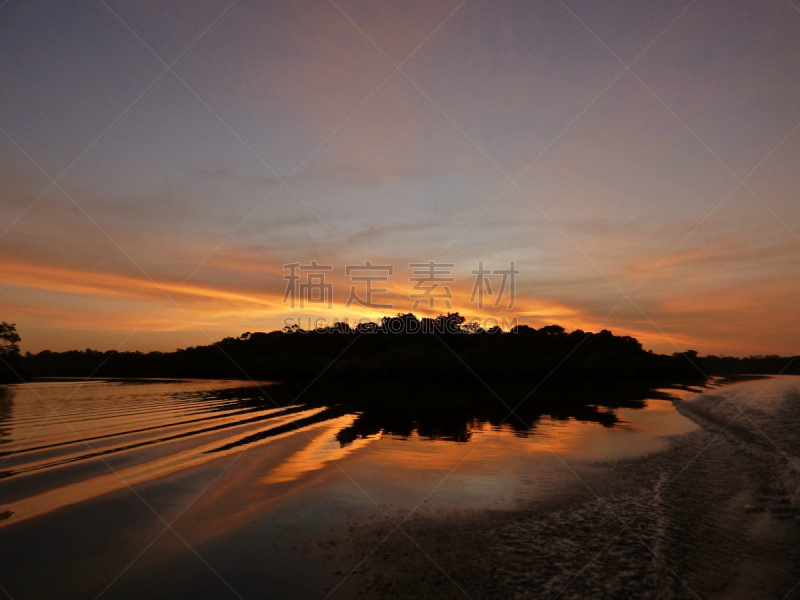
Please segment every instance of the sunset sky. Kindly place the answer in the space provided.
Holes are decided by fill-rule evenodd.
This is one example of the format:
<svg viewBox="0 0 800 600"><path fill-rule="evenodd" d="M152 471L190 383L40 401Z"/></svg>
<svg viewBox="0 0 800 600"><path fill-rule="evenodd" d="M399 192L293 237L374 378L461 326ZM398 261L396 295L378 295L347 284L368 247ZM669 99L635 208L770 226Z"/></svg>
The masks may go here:
<svg viewBox="0 0 800 600"><path fill-rule="evenodd" d="M80 349L170 350L252 331L279 329L286 316L369 317L412 309L409 263L452 262L454 309L470 316L518 317L521 323L635 335L650 350L734 354L800 354L800 6L785 0L745 2L715 0L601 3L581 1L302 2L210 1L60 3L12 0L0 5L0 321L16 322L24 351ZM285 263L313 261L333 266L334 308L294 310L283 304ZM344 267L365 262L396 267L380 302L393 302L395 311L344 308L351 284ZM515 307L479 310L469 300L477 264L505 269L513 259L519 271Z"/></svg>

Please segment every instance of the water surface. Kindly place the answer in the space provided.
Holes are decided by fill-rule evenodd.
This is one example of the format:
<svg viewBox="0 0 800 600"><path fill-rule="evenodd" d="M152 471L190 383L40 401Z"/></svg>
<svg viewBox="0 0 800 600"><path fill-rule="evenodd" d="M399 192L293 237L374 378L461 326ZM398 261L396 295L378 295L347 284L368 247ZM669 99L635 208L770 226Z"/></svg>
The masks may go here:
<svg viewBox="0 0 800 600"><path fill-rule="evenodd" d="M309 551L309 540L335 545L346 542L341 532L375 522L396 523L410 515L472 514L489 509L515 511L534 501L556 497L582 483L576 471L665 451L671 438L697 431L698 424L675 408L698 392L714 393L715 385L702 389L560 386L529 395L530 389L501 388L498 393L454 386L336 385L311 391L276 384L223 381L123 381L52 381L7 387L0 397L0 542L3 552L0 584L15 598L51 597L56 584L62 597L264 597L323 597L336 588L353 565L344 558Z"/></svg>

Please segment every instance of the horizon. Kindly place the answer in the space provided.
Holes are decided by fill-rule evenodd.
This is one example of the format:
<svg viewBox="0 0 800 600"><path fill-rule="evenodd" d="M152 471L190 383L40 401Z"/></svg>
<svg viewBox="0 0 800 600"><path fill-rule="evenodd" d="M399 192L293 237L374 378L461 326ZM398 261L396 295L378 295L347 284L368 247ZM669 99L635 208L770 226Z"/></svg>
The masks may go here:
<svg viewBox="0 0 800 600"><path fill-rule="evenodd" d="M383 320L412 316L416 317L418 322L438 320L437 317L417 317L412 313L398 313L394 315L386 315L379 320L360 319L358 323L342 320L325 321L320 317L317 323L312 322L313 328L303 328L301 324L277 330L245 332L203 344L181 347L170 350L152 350L148 351L134 350L128 351L147 353L153 352L170 353L202 347L211 347L227 340L248 341L255 335L268 335L276 333L289 334L324 333L343 333L336 328L340 325L347 325L350 329L348 333L358 333L367 335L380 333L374 330L357 331L357 325L377 325L379 329L384 328ZM789 356L754 354L745 355L711 354L703 355L692 349L688 349L684 352L676 352L671 355L695 353L697 358L724 358L747 359L780 358L795 358L795 354ZM586 331L579 329L569 330L555 323L537 329L558 328L566 335L577 333L588 335L595 335L607 332L616 337L632 337L625 334L619 334L607 329L595 331ZM125 352L117 349L99 349L87 347L83 349L73 348L62 350L45 349L38 352L95 352L103 354ZM433 329L428 331L423 328L411 332L401 331L389 331L390 335L436 334L443 332ZM519 324L509 328L502 327L506 324L493 325L503 334L517 335L513 329L531 327L524 324ZM493 335L485 326L485 323L464 321L463 325L477 325L482 333ZM643 351L668 356L670 353L660 353L644 346L638 338L633 337L640 345ZM460 326L461 331L468 336L477 332L465 329ZM449 317L450 315L440 314L438 317ZM490 317L489 324L494 323L494 319ZM458 311L452 315L459 316ZM28 351L20 353L26 355ZM531 330L537 331L536 327Z"/></svg>
<svg viewBox="0 0 800 600"><path fill-rule="evenodd" d="M450 304L413 309L420 317L450 311L485 319L519 317L519 324L628 334L659 354L696 350L703 356L800 355L800 314L796 309L800 267L800 78L800 9L789 1L758 5L712 1L597 7L588 2L484 4L458 1L407 5L340 2L255 5L213 1L162 8L104 3L76 7L10 2L0 5L0 72L9 84L0 91L0 161L6 174L0 187L0 319L18 325L22 353L83 348L172 351L254 331L280 330L285 318L372 318L412 310L415 263L450 263ZM287 264L331 265L326 281L333 286L328 306L291 307L287 302ZM375 305L394 303L393 310L347 304L353 280L345 269L365 263L391 267ZM512 262L519 271L510 301L476 309L473 269L507 270Z"/></svg>

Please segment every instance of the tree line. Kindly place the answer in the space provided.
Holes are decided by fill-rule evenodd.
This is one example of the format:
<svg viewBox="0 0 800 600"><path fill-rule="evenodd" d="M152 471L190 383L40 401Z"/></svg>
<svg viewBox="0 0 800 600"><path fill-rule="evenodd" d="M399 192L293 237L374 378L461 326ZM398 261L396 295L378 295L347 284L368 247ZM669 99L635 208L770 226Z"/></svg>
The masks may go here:
<svg viewBox="0 0 800 600"><path fill-rule="evenodd" d="M667 356L647 351L635 337L615 335L606 329L596 333L577 330L570 332L555 324L538 329L521 324L506 332L497 327L486 330L467 322L458 312L421 320L410 312L353 327L343 322L307 331L297 327L269 332L249 332L204 346L191 347L171 352L123 352L86 350L19 354L19 338L13 325L4 324L0 336L0 381L13 382L17 376L10 372L9 365L23 377L149 377L246 379L279 381L310 380L323 374L327 378L347 381L363 380L491 382L506 381L670 381L703 380L706 375L800 373L800 362L792 357L760 357L740 358L709 356L701 357L693 350Z"/></svg>

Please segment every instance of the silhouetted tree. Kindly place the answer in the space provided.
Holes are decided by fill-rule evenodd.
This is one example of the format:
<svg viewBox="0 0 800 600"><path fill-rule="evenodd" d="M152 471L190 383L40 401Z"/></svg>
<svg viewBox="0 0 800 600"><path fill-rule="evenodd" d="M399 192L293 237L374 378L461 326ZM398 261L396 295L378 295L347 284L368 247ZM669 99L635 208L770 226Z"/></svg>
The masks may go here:
<svg viewBox="0 0 800 600"><path fill-rule="evenodd" d="M17 332L15 324L10 324L6 322L2 322L0 325L0 355L6 356L19 354L19 342L22 340Z"/></svg>
<svg viewBox="0 0 800 600"><path fill-rule="evenodd" d="M16 330L15 324L10 324L3 321L0 325L0 383L19 383L20 381L29 379L28 375L23 365L21 364L24 359L20 354L19 347L20 337Z"/></svg>
<svg viewBox="0 0 800 600"><path fill-rule="evenodd" d="M549 325L542 328L538 330L539 333L550 336L556 336L565 334L566 330L562 327L557 325Z"/></svg>
<svg viewBox="0 0 800 600"><path fill-rule="evenodd" d="M463 332L463 327L466 322L466 317L461 316L459 312L449 313L446 315L441 315L436 318L436 321L442 332L449 333L458 333Z"/></svg>
<svg viewBox="0 0 800 600"><path fill-rule="evenodd" d="M598 333L576 330L569 333L556 324L537 329L522 324L505 333L498 326L486 330L470 325L458 312L419 319L412 312L383 317L379 323L360 323L355 327L336 322L328 326L305 331L296 325L272 332L250 332L209 345L162 353L77 351L57 352L44 351L22 357L18 352L19 337L13 325L2 323L1 357L8 367L0 379L12 383L33 376L168 377L241 378L245 375L267 381L309 380L323 373L326 379L348 381L457 381L476 373L482 380L503 383L549 380L570 381L695 381L709 375L780 373L800 374L800 357L700 357L692 350L670 356L646 351L635 337L615 335L606 329Z"/></svg>

